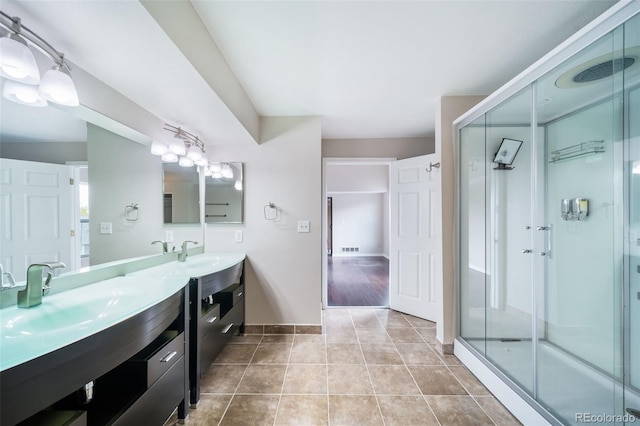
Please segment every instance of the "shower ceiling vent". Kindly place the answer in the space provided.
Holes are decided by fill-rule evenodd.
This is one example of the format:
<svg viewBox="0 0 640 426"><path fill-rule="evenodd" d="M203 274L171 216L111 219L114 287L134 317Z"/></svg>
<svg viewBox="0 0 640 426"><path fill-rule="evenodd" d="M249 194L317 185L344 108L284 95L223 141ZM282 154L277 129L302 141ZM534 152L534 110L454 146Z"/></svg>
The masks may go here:
<svg viewBox="0 0 640 426"><path fill-rule="evenodd" d="M587 84L594 83L609 77L623 70L626 70L632 67L636 68L640 63L640 47L636 46L625 50L623 55L623 51L616 52L600 56L575 67L564 73L556 80L555 85L559 88L568 88L581 87Z"/></svg>

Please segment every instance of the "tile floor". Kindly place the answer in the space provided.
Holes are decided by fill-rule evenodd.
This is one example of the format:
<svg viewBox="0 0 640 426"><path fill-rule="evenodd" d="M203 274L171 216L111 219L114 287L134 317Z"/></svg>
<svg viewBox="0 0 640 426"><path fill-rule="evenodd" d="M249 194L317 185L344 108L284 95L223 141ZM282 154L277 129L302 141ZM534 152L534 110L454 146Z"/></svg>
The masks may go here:
<svg viewBox="0 0 640 426"><path fill-rule="evenodd" d="M435 323L384 309L331 309L324 312L324 335L253 335L237 336L216 359L203 377L200 402L197 409L192 409L185 425L419 425L474 425L518 425L517 421L454 356L441 356L434 349Z"/></svg>

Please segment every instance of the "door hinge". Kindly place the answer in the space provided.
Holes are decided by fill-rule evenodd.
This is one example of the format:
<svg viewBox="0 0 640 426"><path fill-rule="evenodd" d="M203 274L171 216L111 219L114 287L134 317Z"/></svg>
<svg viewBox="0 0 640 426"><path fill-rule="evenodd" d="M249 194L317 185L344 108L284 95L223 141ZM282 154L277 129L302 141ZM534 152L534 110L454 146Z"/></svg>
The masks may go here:
<svg viewBox="0 0 640 426"><path fill-rule="evenodd" d="M71 237L75 237L75 230L70 230L70 235Z"/></svg>
<svg viewBox="0 0 640 426"><path fill-rule="evenodd" d="M74 178L70 178L69 180L69 184L72 185L74 185Z"/></svg>

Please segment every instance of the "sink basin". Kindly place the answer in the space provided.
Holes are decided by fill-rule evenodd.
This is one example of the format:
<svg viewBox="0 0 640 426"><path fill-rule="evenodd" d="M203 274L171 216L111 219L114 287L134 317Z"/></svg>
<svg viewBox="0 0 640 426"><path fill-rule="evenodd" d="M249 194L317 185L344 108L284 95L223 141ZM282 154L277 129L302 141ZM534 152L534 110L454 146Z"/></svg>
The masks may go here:
<svg viewBox="0 0 640 426"><path fill-rule="evenodd" d="M186 283L185 279L177 277L151 279L147 277L118 277L44 297L41 305L25 309L14 306L0 310L0 372L80 340L120 322L156 304L179 291Z"/></svg>
<svg viewBox="0 0 640 426"><path fill-rule="evenodd" d="M158 266L145 269L128 274L127 276L146 276L169 277L176 277L195 278L208 275L228 268L244 260L245 255L240 253L206 253L187 257L185 262L174 261Z"/></svg>

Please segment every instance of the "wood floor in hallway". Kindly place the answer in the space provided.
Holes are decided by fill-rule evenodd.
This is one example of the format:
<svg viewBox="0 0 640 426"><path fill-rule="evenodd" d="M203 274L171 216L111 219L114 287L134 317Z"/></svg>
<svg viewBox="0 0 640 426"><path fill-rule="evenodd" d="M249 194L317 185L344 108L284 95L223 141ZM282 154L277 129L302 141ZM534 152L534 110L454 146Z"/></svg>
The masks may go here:
<svg viewBox="0 0 640 426"><path fill-rule="evenodd" d="M328 259L327 279L328 299L328 306L332 307L339 306L389 306L389 260L382 256L336 257L331 255Z"/></svg>

